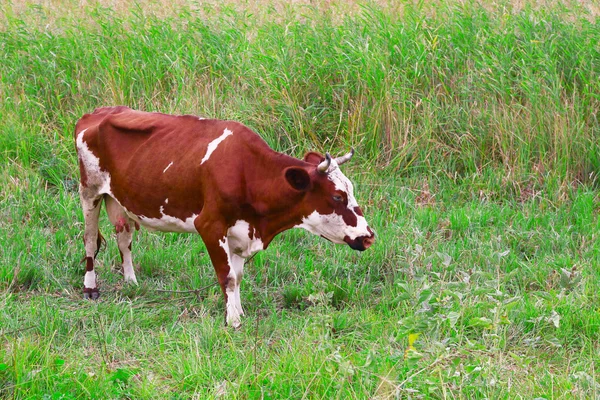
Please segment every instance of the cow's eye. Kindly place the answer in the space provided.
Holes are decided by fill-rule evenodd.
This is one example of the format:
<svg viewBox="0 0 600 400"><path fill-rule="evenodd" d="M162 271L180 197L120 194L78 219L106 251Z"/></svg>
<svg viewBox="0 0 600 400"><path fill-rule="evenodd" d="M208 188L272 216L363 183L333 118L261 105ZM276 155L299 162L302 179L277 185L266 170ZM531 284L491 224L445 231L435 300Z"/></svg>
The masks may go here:
<svg viewBox="0 0 600 400"><path fill-rule="evenodd" d="M334 201L339 202L343 202L343 197L340 195L334 195L332 196Z"/></svg>

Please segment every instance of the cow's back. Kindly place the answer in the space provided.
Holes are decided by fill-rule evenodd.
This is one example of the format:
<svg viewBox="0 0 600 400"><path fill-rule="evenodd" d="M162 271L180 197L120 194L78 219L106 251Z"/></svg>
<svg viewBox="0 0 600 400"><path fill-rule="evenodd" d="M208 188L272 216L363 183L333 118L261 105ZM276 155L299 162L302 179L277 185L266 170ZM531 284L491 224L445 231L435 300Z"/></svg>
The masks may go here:
<svg viewBox="0 0 600 400"><path fill-rule="evenodd" d="M97 108L92 114L85 114L76 125L76 136L85 130L84 140L90 150L98 159L100 169L110 176L110 194L132 213L152 218L161 218L161 212L181 218L186 218L201 211L207 193L212 197L242 197L244 193L244 164L251 165L254 154L270 150L264 141L248 128L238 122L197 118L190 115L178 116L137 111L124 107Z"/></svg>

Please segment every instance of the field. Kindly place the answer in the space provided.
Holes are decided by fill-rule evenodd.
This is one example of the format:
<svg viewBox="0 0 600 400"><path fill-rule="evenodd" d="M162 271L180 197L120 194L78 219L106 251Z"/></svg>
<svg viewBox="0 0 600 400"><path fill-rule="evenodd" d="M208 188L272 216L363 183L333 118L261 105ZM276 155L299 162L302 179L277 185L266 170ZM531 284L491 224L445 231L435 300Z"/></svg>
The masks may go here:
<svg viewBox="0 0 600 400"><path fill-rule="evenodd" d="M149 398L442 399L600 399L600 181L600 8L591 1L499 1L373 2L245 1L209 2L39 1L13 0L0 6L0 399ZM361 254L297 230L285 232L247 264L241 293L246 315L239 331L224 326L224 301L200 236L136 232L132 253L140 286L123 285L115 237L103 210L101 230L108 241L97 262L102 297L97 302L83 300L83 221L78 194L78 173L73 136L75 120L96 107L119 104L143 110L240 120L260 134L277 150L300 157L310 149L339 155L353 145L358 154L343 169L356 186L356 196L377 236L376 245Z"/></svg>

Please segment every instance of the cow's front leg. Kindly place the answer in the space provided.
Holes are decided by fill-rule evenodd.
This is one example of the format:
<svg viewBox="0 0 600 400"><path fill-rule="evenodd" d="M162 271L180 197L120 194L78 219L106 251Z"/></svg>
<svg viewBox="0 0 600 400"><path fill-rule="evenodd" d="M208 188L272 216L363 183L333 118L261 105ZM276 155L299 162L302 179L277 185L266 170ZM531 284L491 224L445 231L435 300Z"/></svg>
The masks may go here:
<svg viewBox="0 0 600 400"><path fill-rule="evenodd" d="M219 268L213 258L213 261L220 285L223 292L226 304L226 324L236 328L241 327L241 317L244 313L241 305L240 292L240 285L243 274L244 258L231 253L226 236L219 243L219 249L215 251L225 253L225 262Z"/></svg>
<svg viewBox="0 0 600 400"><path fill-rule="evenodd" d="M240 298L240 284L243 274L244 258L232 253L230 248L226 230L224 229L215 234L214 226L211 233L198 229L204 241L212 261L224 298L226 305L226 324L237 328L241 326L241 317L243 314ZM214 240L219 237L220 235L220 239Z"/></svg>
<svg viewBox="0 0 600 400"><path fill-rule="evenodd" d="M241 305L240 290L240 286L243 274L243 270L245 259L235 254L230 254L230 268L228 276L228 285L226 290L227 296L227 323L235 327L240 326L240 316L244 315L244 313ZM237 326L235 323L237 320Z"/></svg>
<svg viewBox="0 0 600 400"><path fill-rule="evenodd" d="M231 305L235 307L235 312L238 315L244 315L244 311L242 308L242 302L240 298L240 285L242 282L242 278L244 274L244 265L245 259L235 254L231 254L231 259L232 267L229 271L229 282L235 281L235 285L233 285L233 301ZM229 315L229 305L231 304L227 303L227 315ZM235 274L235 278L231 277Z"/></svg>

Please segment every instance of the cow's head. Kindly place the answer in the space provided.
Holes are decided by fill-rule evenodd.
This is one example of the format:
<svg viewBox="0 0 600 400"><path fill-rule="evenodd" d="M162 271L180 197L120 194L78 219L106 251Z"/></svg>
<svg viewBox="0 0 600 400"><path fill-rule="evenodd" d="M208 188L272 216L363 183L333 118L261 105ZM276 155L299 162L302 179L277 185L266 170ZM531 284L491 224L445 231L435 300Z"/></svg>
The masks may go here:
<svg viewBox="0 0 600 400"><path fill-rule="evenodd" d="M363 251L372 245L375 239L373 231L369 227L353 194L353 186L349 179L342 173L339 167L351 158L354 152L353 150L344 156L333 159L328 153L324 156L318 153L312 152L306 154L304 160L311 165L307 168L290 167L285 170L285 176L288 183L295 190L304 192L304 197L300 205L302 217L301 223L296 227L301 227L313 233L339 244L347 243L352 249Z"/></svg>

